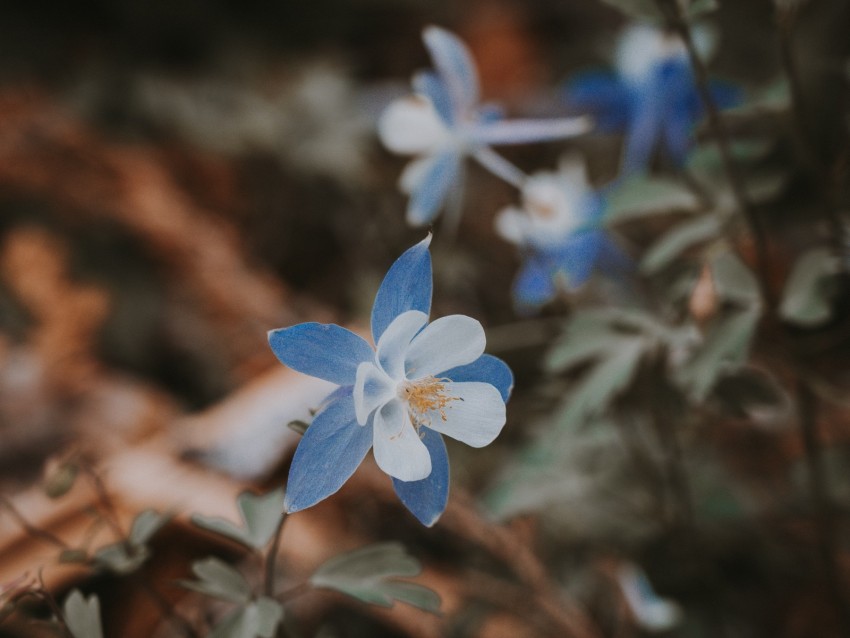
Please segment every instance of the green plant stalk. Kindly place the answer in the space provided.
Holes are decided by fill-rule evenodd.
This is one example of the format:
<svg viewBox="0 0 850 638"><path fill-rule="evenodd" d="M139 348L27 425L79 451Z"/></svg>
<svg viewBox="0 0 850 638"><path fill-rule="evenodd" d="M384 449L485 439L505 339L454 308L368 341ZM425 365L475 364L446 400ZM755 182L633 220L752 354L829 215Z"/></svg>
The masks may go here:
<svg viewBox="0 0 850 638"><path fill-rule="evenodd" d="M807 129L804 94L802 89L801 78L794 54L793 45L793 32L796 16L796 7L791 7L784 10L778 8L777 19L778 45L780 62L790 88L792 120L792 138L804 169L816 185L820 199L820 207L829 226L832 248L841 265L841 272L846 274L845 260L839 258L845 251L846 233L839 215L839 205L833 180L827 175L827 171L811 142Z"/></svg>
<svg viewBox="0 0 850 638"><path fill-rule="evenodd" d="M817 521L819 553L832 600L845 635L850 636L850 610L838 567L839 563L836 548L837 531L827 484L823 470L822 452L817 431L817 397L802 372L803 367L777 314L778 298L769 285L771 264L767 229L748 196L743 180L732 157L729 135L710 92L707 70L696 50L690 29L677 0L656 0L656 4L665 16L669 25L679 36L685 44L694 73L697 88L706 109L709 127L718 143L725 174L740 210L748 225L754 240L757 278L766 318L770 325L776 328L777 340L794 374L793 384L797 390L798 421L806 453L806 460L809 476L809 490Z"/></svg>
<svg viewBox="0 0 850 638"><path fill-rule="evenodd" d="M268 597L274 597L275 579L275 570L281 541L282 533L288 514L284 511L281 515L274 533L271 546L266 556L265 563L264 594Z"/></svg>

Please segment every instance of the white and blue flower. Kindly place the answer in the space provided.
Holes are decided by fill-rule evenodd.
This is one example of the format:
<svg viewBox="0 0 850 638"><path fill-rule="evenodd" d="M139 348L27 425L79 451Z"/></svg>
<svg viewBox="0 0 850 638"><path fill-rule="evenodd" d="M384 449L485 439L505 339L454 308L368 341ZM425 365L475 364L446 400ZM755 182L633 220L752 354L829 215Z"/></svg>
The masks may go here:
<svg viewBox="0 0 850 638"><path fill-rule="evenodd" d="M442 433L477 448L491 443L505 424L505 407L514 381L510 369L500 359L483 353L486 339L480 322L462 315L447 316L428 323L432 290L430 237L405 252L389 270L378 291L372 310L371 325L375 348L357 334L334 324L306 323L269 332L270 347L281 362L297 371L337 383L340 387L329 396L307 430L294 455L287 486L285 506L288 513L306 509L339 490L372 447L377 465L392 478L395 490L406 507L425 525L433 525L444 510L448 499L449 465Z"/></svg>
<svg viewBox="0 0 850 638"><path fill-rule="evenodd" d="M589 186L583 163L574 158L562 161L559 172L539 172L529 177L522 188L522 208L508 207L498 214L495 221L497 232L505 239L517 245L523 253L523 264L513 286L513 296L518 309L524 312L535 311L556 296L559 290L570 292L580 288L590 277L597 268L613 271L630 269L632 263L607 234L601 224L605 205L603 197Z"/></svg>
<svg viewBox="0 0 850 638"><path fill-rule="evenodd" d="M619 131L625 134L622 169L625 174L648 169L655 150L660 149L675 166L682 166L691 147L693 130L704 113L704 106L697 89L685 45L677 35L646 25L628 27L619 39L616 56L616 73L593 71L581 74L566 85L566 100L571 109L592 115L601 131ZM740 101L740 91L729 83L712 81L710 88L715 103L721 108L732 106ZM697 46L706 53L712 47L707 32L697 31Z"/></svg>
<svg viewBox="0 0 850 638"><path fill-rule="evenodd" d="M494 174L516 185L520 185L524 176L521 172L491 149L491 145L518 144L570 137L584 133L591 127L589 121L584 117L547 120L503 120L498 110L493 107L479 104L479 80L470 52L460 39L446 30L432 26L424 29L423 38L436 70L417 73L413 79L414 96L397 100L390 104L380 118L378 132L381 140L389 151L416 157L405 169L400 179L400 189L410 197L406 218L411 225L424 225L433 221L453 192L457 192L462 179L462 161L469 154Z"/></svg>

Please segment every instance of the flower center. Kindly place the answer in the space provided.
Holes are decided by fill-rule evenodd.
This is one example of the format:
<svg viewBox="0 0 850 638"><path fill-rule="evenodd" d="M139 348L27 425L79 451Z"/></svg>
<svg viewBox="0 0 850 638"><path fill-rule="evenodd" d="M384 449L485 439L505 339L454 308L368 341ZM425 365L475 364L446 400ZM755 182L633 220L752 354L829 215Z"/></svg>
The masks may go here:
<svg viewBox="0 0 850 638"><path fill-rule="evenodd" d="M422 426L428 426L430 422L430 412L438 412L443 422L447 420L446 410L451 402L463 399L449 395L445 385L448 379L431 376L414 381L404 380L398 386L398 397L407 404L412 423L418 429Z"/></svg>

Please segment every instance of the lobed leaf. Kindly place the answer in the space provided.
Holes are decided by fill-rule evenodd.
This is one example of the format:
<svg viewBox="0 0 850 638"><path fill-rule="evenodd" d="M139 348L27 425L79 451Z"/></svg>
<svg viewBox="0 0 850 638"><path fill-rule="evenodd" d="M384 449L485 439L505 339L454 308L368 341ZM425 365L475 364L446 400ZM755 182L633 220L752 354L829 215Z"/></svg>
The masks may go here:
<svg viewBox="0 0 850 638"><path fill-rule="evenodd" d="M215 557L208 557L192 564L192 571L199 580L191 581L180 581L181 586L208 596L240 604L247 604L252 595L251 587L239 571L230 565Z"/></svg>
<svg viewBox="0 0 850 638"><path fill-rule="evenodd" d="M439 612L440 597L427 587L410 582L394 580L399 577L410 577L418 575L422 569L419 562L407 553L402 545L390 542L377 544L342 554L331 559L318 568L308 581L315 587L331 589L345 594L364 602L386 607L391 607L396 599L427 611Z"/></svg>
<svg viewBox="0 0 850 638"><path fill-rule="evenodd" d="M191 519L194 524L204 529L231 539L254 549L261 549L268 543L275 531L280 518L283 514L283 502L284 494L282 489L277 489L265 495L258 495L248 492L244 492L237 497L237 504L242 521L241 526L222 518L193 515Z"/></svg>
<svg viewBox="0 0 850 638"><path fill-rule="evenodd" d="M807 327L818 325L828 320L832 313L831 301L833 291L829 285L833 277L839 271L839 262L828 248L813 248L801 255L795 263L784 289L779 309L780 316L788 322Z"/></svg>
<svg viewBox="0 0 850 638"><path fill-rule="evenodd" d="M63 608L65 622L73 638L103 638L103 632L101 623L99 598L93 594L87 600L80 591L75 589L66 599Z"/></svg>

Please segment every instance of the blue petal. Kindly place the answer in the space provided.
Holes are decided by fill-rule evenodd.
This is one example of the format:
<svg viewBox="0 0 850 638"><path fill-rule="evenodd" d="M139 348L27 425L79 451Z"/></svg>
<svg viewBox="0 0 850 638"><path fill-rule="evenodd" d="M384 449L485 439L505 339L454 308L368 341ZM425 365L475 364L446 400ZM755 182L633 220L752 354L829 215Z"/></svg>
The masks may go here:
<svg viewBox="0 0 850 638"><path fill-rule="evenodd" d="M328 404L323 410L316 415L296 450L289 473L284 504L286 511L291 513L310 507L339 490L358 467L372 445L372 422L360 427L356 421L350 387L347 393Z"/></svg>
<svg viewBox="0 0 850 638"><path fill-rule="evenodd" d="M439 375L449 379L454 382L486 382L497 388L501 394L503 401L507 402L513 389L514 381L512 372L505 362L495 356L484 354L472 363L454 368Z"/></svg>
<svg viewBox="0 0 850 638"><path fill-rule="evenodd" d="M274 353L283 364L297 371L341 385L352 385L355 381L357 367L361 362L374 359L374 351L364 339L352 332L335 324L323 324L311 322L299 324L295 326L269 331L268 336L269 343Z"/></svg>
<svg viewBox="0 0 850 638"><path fill-rule="evenodd" d="M435 218L445 202L451 186L457 180L460 166L460 156L454 151L448 151L432 158L424 174L411 194L407 210L407 220L410 224L418 226L428 224Z"/></svg>
<svg viewBox="0 0 850 638"><path fill-rule="evenodd" d="M376 344L385 330L398 315L409 310L418 310L428 315L430 311L432 288L431 256L428 248L431 240L430 233L427 238L409 249L398 258L387 273L378 290L372 310L371 325L373 339Z"/></svg>
<svg viewBox="0 0 850 638"><path fill-rule="evenodd" d="M619 279L635 272L635 263L629 255L607 235L602 235L600 242L599 251L597 257L597 264L599 269L607 275Z"/></svg>
<svg viewBox="0 0 850 638"><path fill-rule="evenodd" d="M680 167L684 165L688 153L691 147L691 143L692 139L691 135L694 123L694 120L689 113L678 112L669 114L663 125L663 136L664 148L669 158L676 167Z"/></svg>
<svg viewBox="0 0 850 638"><path fill-rule="evenodd" d="M625 129L631 116L632 102L630 94L627 88L617 76L609 72L599 71L590 71L578 75L567 83L565 90L565 99L567 106L572 112L593 114L598 129L605 131L615 131Z"/></svg>
<svg viewBox="0 0 850 638"><path fill-rule="evenodd" d="M451 99L445 84L435 73L428 71L422 71L415 74L413 80L413 85L414 91L420 93L426 97L431 101L440 117L448 124L451 125L455 123L455 114L452 109Z"/></svg>
<svg viewBox="0 0 850 638"><path fill-rule="evenodd" d="M654 150L660 138L662 121L664 114L655 97L645 92L639 101L633 118L629 125L625 143L622 165L622 173L628 174L647 170Z"/></svg>
<svg viewBox="0 0 850 638"><path fill-rule="evenodd" d="M601 231L593 230L576 233L571 236L558 251L556 259L559 265L559 269L567 275L567 282L569 289L575 289L583 285L594 271L601 246L605 235Z"/></svg>
<svg viewBox="0 0 850 638"><path fill-rule="evenodd" d="M469 111L479 100L479 89L477 71L469 51L463 42L455 35L439 27L431 26L424 29L423 38L436 68L441 77L446 84L456 112L462 112Z"/></svg>
<svg viewBox="0 0 850 638"><path fill-rule="evenodd" d="M543 305L553 298L556 291L553 279L554 271L553 265L549 261L535 255L526 260L519 272L513 286L513 294L515 302L520 310L534 310Z"/></svg>
<svg viewBox="0 0 850 638"><path fill-rule="evenodd" d="M448 501L449 481L449 463L445 444L440 434L428 428L422 428L423 435L422 439L431 456L432 470L429 476L422 480L407 482L393 478L393 485L397 494L402 502L421 523L428 527L434 525L445 509Z"/></svg>

